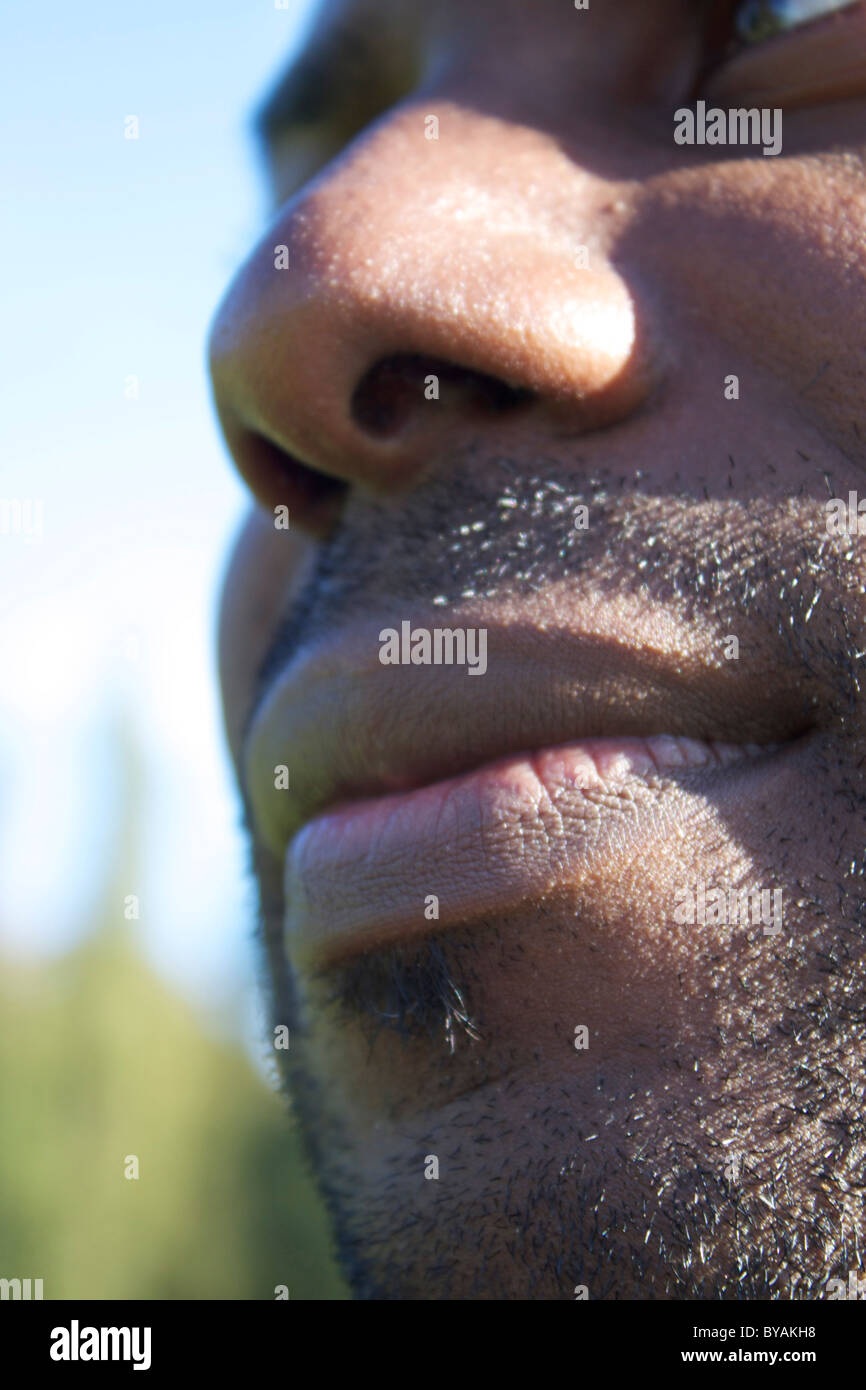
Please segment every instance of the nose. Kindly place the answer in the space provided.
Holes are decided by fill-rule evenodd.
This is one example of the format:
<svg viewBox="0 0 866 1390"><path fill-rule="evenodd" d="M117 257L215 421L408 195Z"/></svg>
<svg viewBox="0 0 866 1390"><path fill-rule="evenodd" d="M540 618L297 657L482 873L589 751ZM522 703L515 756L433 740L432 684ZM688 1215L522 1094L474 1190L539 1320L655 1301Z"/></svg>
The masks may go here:
<svg viewBox="0 0 866 1390"><path fill-rule="evenodd" d="M534 437L565 422L573 434L617 424L639 408L660 376L660 356L645 310L609 257L610 230L619 195L616 186L567 159L548 136L437 101L438 139L429 139L430 123L418 104L399 108L284 207L231 286L211 329L210 356L217 410L230 450L254 495L266 508L288 505L292 522L314 534L327 528L348 487L382 493L410 488L472 431L515 429L531 413Z"/></svg>

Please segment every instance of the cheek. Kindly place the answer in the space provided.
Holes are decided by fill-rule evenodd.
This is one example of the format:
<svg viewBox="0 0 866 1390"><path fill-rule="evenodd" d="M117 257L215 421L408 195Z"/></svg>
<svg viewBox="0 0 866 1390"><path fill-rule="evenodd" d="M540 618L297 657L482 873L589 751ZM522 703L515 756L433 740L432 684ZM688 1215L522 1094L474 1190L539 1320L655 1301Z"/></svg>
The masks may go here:
<svg viewBox="0 0 866 1390"><path fill-rule="evenodd" d="M860 157L849 154L789 159L756 159L691 170L650 182L640 216L616 249L616 259L639 265L661 295L675 349L682 351L681 366L693 361L700 372L701 346L722 346L741 379L742 394L751 408L791 411L816 426L829 441L860 457L866 452L866 435L861 439L855 427L862 405L866 334L866 185Z"/></svg>
<svg viewBox="0 0 866 1390"><path fill-rule="evenodd" d="M316 545L297 531L277 529L271 515L256 506L247 516L232 549L220 599L218 640L220 685L227 733L233 757L237 760L241 735L255 691L257 674L277 626L309 571L316 549Z"/></svg>

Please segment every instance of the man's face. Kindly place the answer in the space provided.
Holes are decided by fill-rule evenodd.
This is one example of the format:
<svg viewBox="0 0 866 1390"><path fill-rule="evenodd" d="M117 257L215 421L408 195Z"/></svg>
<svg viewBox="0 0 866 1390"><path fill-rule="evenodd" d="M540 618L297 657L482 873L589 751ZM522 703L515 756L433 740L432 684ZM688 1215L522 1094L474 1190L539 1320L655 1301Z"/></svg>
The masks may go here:
<svg viewBox="0 0 866 1390"><path fill-rule="evenodd" d="M219 415L232 452L257 501L228 570L220 657L228 724L250 820L275 1023L290 1026L286 1073L352 1282L359 1296L396 1298L762 1298L820 1297L826 1281L860 1267L863 1236L866 802L866 708L859 678L866 645L862 547L826 504L866 489L866 5L797 1L781 34L767 39L752 6L694 0L447 0L435 6L366 0L325 7L307 52L266 115L277 207L272 225L235 280L212 329L212 364ZM747 143L678 143L676 111L782 110L781 154ZM752 19L753 42L728 41Z"/></svg>

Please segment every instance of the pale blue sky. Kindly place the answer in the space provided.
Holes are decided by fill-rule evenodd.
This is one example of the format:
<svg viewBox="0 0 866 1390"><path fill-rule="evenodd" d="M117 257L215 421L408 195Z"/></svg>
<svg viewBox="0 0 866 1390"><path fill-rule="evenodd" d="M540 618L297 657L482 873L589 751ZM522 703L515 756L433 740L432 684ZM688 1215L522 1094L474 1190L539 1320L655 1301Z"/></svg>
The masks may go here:
<svg viewBox="0 0 866 1390"><path fill-rule="evenodd" d="M0 356L0 502L29 504L29 529L9 506L0 523L0 949L30 953L62 950L85 930L116 853L117 809L122 803L113 731L129 714L141 746L146 840L142 865L127 890L141 898L140 937L156 967L193 996L218 1007L231 998L246 967L250 914L236 804L223 748L214 681L214 600L228 541L242 514L243 498L214 426L203 363L206 327L232 272L262 231L266 201L246 123L252 106L285 63L313 8L308 0L277 8L273 0L178 0L41 6L14 0L0 22L0 111L4 213L0 223L4 326ZM124 139L125 118L139 119L139 140ZM137 377L138 399L124 394Z"/></svg>

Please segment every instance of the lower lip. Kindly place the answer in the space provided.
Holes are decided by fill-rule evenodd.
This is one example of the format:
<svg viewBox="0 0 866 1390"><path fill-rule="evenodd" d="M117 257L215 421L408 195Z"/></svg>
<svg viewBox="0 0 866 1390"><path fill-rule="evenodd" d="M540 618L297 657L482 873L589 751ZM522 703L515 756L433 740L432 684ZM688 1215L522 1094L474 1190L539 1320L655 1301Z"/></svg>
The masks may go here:
<svg viewBox="0 0 866 1390"><path fill-rule="evenodd" d="M411 791L349 803L312 819L292 840L285 859L286 945L292 958L310 966L328 965L338 958L470 922L478 916L517 907L616 859L624 844L654 843L677 827L677 800L652 795L649 788L675 784L687 772L691 791L709 788L720 776L745 775L779 754L775 748L713 744L661 736L647 739L594 739L497 761L469 773Z"/></svg>

